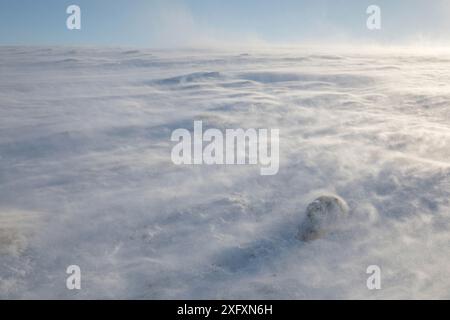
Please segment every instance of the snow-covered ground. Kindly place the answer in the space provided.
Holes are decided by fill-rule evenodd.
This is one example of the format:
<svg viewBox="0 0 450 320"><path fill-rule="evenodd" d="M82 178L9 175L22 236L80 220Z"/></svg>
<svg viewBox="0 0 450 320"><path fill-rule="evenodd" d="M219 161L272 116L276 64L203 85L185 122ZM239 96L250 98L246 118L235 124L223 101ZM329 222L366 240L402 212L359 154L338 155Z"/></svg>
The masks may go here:
<svg viewBox="0 0 450 320"><path fill-rule="evenodd" d="M0 298L135 298L139 299L172 298L378 299L385 298L450 298L450 55L413 54L410 50L390 52L353 53L300 49L234 51L168 51L90 48L2 47L0 51ZM178 128L192 128L195 119L215 128L280 128L280 169L277 176L260 176L258 166L175 166L171 160L171 132ZM305 244L296 239L297 229L304 218L307 205L319 195L336 193L348 202L351 217L342 231ZM66 267L73 264L81 266L82 290L66 290ZM366 286L368 265L380 265L382 272L382 290L369 291Z"/></svg>

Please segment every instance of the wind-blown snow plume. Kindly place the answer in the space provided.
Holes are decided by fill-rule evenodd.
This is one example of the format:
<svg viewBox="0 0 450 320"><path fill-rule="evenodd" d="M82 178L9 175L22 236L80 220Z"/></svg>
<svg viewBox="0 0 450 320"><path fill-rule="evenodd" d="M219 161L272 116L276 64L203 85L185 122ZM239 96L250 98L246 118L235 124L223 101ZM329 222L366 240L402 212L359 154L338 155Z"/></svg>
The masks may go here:
<svg viewBox="0 0 450 320"><path fill-rule="evenodd" d="M450 55L413 54L409 52L339 53L294 49L235 52L184 51L180 52L118 49L1 47L0 60L0 297L5 298L323 298L449 298L450 184ZM171 132L179 127L191 130L196 119L213 128L280 128L280 166L278 176L260 176L258 166L175 166L171 160ZM309 203L324 194L338 194L348 203L350 219L343 229L307 243L295 239ZM65 288L66 268L75 263L82 270L82 290L74 292ZM382 290L368 291L366 267L377 264L382 269Z"/></svg>

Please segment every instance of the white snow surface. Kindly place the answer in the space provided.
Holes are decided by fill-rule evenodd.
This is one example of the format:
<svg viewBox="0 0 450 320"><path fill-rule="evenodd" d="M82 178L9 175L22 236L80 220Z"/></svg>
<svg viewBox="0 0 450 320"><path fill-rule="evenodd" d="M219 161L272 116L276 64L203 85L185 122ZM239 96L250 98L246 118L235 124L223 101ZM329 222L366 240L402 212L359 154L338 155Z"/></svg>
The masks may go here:
<svg viewBox="0 0 450 320"><path fill-rule="evenodd" d="M450 55L415 54L410 51L344 52L303 48L240 51L186 50L172 51L116 48L0 47L0 298L120 299L261 299L449 299L450 291ZM194 120L201 120L209 127L222 129L249 128L280 129L280 172L274 176L260 176L258 166L175 166L171 160L171 132L178 128L192 129ZM337 194L349 204L350 218L344 229L306 244L295 238L309 202L324 194ZM66 287L66 267L79 264L82 273L81 290L70 291ZM368 290L366 267L377 264L382 269L382 290Z"/></svg>

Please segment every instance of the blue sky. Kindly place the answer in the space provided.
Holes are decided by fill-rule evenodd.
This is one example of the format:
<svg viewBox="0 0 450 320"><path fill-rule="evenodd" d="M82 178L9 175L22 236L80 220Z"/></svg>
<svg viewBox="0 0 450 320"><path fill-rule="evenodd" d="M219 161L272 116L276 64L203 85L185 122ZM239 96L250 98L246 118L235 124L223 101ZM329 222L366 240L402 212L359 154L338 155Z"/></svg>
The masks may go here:
<svg viewBox="0 0 450 320"><path fill-rule="evenodd" d="M404 44L418 42L450 43L450 1L439 0L247 0L47 0L0 0L0 44L19 44L108 45L156 47L177 47L225 44L268 43L281 44L371 42L378 42L392 44ZM382 10L382 31L369 31L366 27L366 8L371 4L379 5ZM68 31L65 22L67 17L66 8L72 4L80 5L82 12L82 31Z"/></svg>

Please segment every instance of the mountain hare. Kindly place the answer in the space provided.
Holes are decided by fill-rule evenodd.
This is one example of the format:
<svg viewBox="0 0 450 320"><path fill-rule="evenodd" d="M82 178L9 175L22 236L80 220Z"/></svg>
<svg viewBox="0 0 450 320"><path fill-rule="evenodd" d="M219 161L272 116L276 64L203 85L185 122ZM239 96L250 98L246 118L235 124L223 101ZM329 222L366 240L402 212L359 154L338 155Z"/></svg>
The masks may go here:
<svg viewBox="0 0 450 320"><path fill-rule="evenodd" d="M322 237L335 228L336 228L342 218L348 216L348 207L345 201L341 198L337 196L321 196L309 205L306 210L306 217L299 229L298 239L306 242L318 239Z"/></svg>

